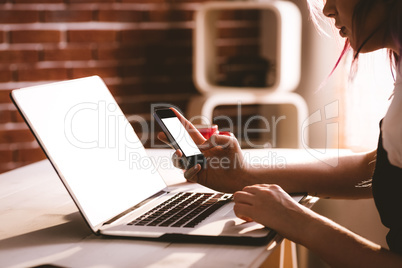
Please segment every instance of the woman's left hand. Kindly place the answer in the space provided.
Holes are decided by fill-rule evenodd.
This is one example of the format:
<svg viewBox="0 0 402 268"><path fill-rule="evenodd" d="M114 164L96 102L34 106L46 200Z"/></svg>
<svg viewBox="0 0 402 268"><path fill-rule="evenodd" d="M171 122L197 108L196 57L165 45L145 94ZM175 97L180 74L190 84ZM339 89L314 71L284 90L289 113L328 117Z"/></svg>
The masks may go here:
<svg viewBox="0 0 402 268"><path fill-rule="evenodd" d="M296 242L302 230L301 226L303 217L306 213L307 209L299 204L278 185L259 184L257 185L247 186L241 191L236 192L234 195L234 211L237 216L247 221L254 221L274 230L283 236Z"/></svg>

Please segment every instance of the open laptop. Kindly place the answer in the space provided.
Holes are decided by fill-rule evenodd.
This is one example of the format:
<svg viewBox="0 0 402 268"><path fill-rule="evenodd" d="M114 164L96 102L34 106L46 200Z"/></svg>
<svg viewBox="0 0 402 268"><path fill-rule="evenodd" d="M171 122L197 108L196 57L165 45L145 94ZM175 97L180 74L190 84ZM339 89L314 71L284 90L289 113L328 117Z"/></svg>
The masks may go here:
<svg viewBox="0 0 402 268"><path fill-rule="evenodd" d="M275 232L253 222L245 222L235 216L230 194L218 193L187 193L179 191L169 192L163 178L156 171L141 142L101 78L97 76L13 90L11 94L12 99L41 146L89 226L95 233L112 236L120 236L181 242L202 242L240 244L264 244L275 236ZM303 195L293 197L299 202ZM188 211L178 213L181 208ZM192 219L189 214L194 214Z"/></svg>

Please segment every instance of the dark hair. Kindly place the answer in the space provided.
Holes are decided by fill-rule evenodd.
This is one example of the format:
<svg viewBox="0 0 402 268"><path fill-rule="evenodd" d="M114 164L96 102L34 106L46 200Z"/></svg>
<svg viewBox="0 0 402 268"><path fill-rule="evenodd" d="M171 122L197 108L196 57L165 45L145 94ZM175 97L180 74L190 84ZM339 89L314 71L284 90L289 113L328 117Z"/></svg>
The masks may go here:
<svg viewBox="0 0 402 268"><path fill-rule="evenodd" d="M356 30L365 24L368 18L369 12L373 9L375 4L378 3L383 2L386 14L385 19L370 35L363 40L357 40L361 45L354 53L354 62L355 64L360 52L364 46L373 36L378 30L385 28L384 42L387 37L391 37L393 41L397 44L397 51L388 50L389 55L391 62L395 67L399 68L401 62L402 44L402 0L360 0L354 10L352 21L353 21L353 32L356 33ZM322 14L317 13L322 12L323 0L307 0L311 14L312 20L317 24L322 18ZM344 48L334 68L335 69L338 65L341 59L350 48L349 40L346 40Z"/></svg>
<svg viewBox="0 0 402 268"><path fill-rule="evenodd" d="M385 38L390 37L397 45L398 52L390 50L388 51L391 62L398 68L400 64L400 57L402 49L402 18L401 20L402 12L402 1L398 0L362 0L356 5L353 16L354 28L358 28L363 25L368 17L368 13L373 9L374 4L378 3L382 1L386 8L386 14L385 19L367 38L360 43L360 46L355 52L354 58L357 59L360 51L364 46L380 28L385 27L384 43L386 41Z"/></svg>

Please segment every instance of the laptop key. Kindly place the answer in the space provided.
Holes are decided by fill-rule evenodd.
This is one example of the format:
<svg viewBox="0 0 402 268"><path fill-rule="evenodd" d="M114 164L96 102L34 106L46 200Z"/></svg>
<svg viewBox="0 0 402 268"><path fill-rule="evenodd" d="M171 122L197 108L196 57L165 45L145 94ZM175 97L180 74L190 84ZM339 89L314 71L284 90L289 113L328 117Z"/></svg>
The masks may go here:
<svg viewBox="0 0 402 268"><path fill-rule="evenodd" d="M178 227L183 227L192 228L194 227L223 205L229 201L229 199L221 200L219 199L224 195L220 193L215 194L211 193L179 193L150 211L145 213L128 224L131 225L141 226Z"/></svg>
<svg viewBox="0 0 402 268"><path fill-rule="evenodd" d="M189 228L193 228L201 222L218 209L228 202L229 201L222 201L215 203L196 217L185 225L183 226Z"/></svg>

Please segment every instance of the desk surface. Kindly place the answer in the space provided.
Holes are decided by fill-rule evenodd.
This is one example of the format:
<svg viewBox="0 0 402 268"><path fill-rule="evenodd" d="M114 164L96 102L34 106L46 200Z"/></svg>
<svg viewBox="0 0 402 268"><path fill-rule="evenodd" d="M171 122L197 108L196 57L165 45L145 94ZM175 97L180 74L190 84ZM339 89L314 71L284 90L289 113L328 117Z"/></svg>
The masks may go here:
<svg viewBox="0 0 402 268"><path fill-rule="evenodd" d="M258 267L272 251L265 246L256 246L189 244L144 241L131 239L109 238L94 235L84 221L48 160L44 160L37 163L8 172L0 175L0 267L31 267L47 264L66 267L192 267ZM190 190L201 186L191 183L186 183L181 171L167 164L158 166L163 169L163 175L168 185L183 184ZM148 153L158 161L168 159L173 150L163 150L150 149ZM295 159L306 159L293 151L290 155L288 150L276 150L276 158L286 154L289 161L289 155ZM273 157L259 151L252 151L251 155L261 157Z"/></svg>

